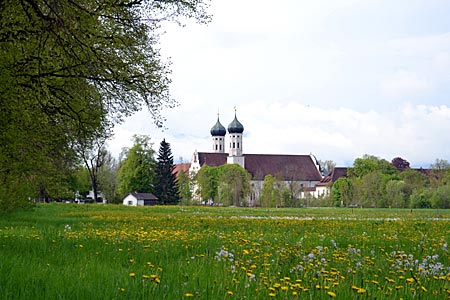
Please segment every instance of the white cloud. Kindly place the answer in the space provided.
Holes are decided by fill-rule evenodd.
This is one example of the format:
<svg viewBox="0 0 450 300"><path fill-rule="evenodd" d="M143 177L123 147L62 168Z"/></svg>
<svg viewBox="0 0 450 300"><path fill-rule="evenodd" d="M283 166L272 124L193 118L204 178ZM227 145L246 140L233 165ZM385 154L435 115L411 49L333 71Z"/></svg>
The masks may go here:
<svg viewBox="0 0 450 300"><path fill-rule="evenodd" d="M281 1L276 3L268 0L258 1L218 0L212 2L213 22L207 26L189 23L184 29L168 25L167 32L161 39L162 56L171 57L172 80L171 92L180 103L179 107L163 112L168 130L164 131L154 128L148 114L142 113L132 117L116 130L116 140L111 146L117 154L122 146L131 146L131 135L139 133L150 134L157 148L163 137L171 143L175 160L180 156L189 161L193 150L208 151L211 146L209 132L219 109L221 123L226 127L234 116L234 105L238 108L237 116L245 127L244 151L248 153L284 153L307 154L312 152L321 159L332 159L342 165L350 165L355 158L367 153L390 159L399 155L413 163L425 166L436 158L450 159L449 139L445 131L450 127L448 112L448 96L450 92L450 21L444 12L450 8L450 4L440 0L421 1L353 0Z"/></svg>
<svg viewBox="0 0 450 300"><path fill-rule="evenodd" d="M382 91L385 96L401 98L405 96L414 96L428 91L432 89L432 85L428 79L414 72L410 72L405 70L398 70L392 75L387 78L382 84Z"/></svg>
<svg viewBox="0 0 450 300"><path fill-rule="evenodd" d="M279 103L250 102L238 108L237 117L245 127L243 145L244 153L289 154L314 154L320 159L330 159L342 166L351 165L356 158L366 154L371 154L390 160L398 155L406 159L413 165L426 167L437 158L450 159L450 138L447 133L450 123L450 107L444 105L440 106L415 105L407 104L387 115L373 111L360 112L342 107L336 110L304 105L293 102L287 104ZM209 131L216 121L216 115L212 113L195 119L187 117L181 122L174 122L174 128L164 132L146 127L131 119L123 126L119 128L111 150L131 145L131 137L133 133L149 134L155 144L155 151L159 147L159 143L164 137L171 145L175 161L182 157L185 161L190 159L194 150L210 152L211 140ZM234 117L231 106L219 118L226 128ZM198 128L190 133L189 128Z"/></svg>

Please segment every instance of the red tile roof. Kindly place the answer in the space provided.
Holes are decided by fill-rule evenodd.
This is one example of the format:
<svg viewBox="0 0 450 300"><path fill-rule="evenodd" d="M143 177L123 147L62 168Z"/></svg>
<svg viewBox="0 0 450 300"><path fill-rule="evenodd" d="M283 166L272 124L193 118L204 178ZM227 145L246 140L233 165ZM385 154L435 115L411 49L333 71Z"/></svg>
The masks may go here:
<svg viewBox="0 0 450 300"><path fill-rule="evenodd" d="M176 164L172 172L174 174L178 177L179 172L182 171L187 175L188 175L190 166L192 164L188 163L182 163L180 164Z"/></svg>
<svg viewBox="0 0 450 300"><path fill-rule="evenodd" d="M347 172L348 168L346 167L334 167L332 171L321 180L320 183L316 184L319 186L326 186L331 183L333 183L342 177L347 177Z"/></svg>
<svg viewBox="0 0 450 300"><path fill-rule="evenodd" d="M323 178L309 155L283 155L261 154L245 154L245 168L251 175L253 180L263 180L266 175L280 176L282 178L287 181L293 180L300 181L319 181ZM211 153L199 152L198 154L201 167L205 164L212 166L219 166L227 163L228 153Z"/></svg>

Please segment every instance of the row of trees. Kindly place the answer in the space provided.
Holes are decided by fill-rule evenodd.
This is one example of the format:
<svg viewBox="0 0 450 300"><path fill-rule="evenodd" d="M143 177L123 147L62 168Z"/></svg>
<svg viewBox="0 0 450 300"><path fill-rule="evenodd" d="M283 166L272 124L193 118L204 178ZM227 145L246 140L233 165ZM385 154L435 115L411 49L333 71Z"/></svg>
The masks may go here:
<svg viewBox="0 0 450 300"><path fill-rule="evenodd" d="M194 178L190 177L183 173L178 179L178 186L180 191L180 195L184 204L198 204L200 200L204 204L230 206L240 206L245 205L251 191L250 184L250 174L240 166L236 164L226 164L224 165L215 167L204 165L199 171Z"/></svg>
<svg viewBox="0 0 450 300"><path fill-rule="evenodd" d="M331 193L315 198L295 181L286 181L281 178L268 174L260 187L257 182L250 184L250 176L244 169L237 165L226 165L218 167L203 166L195 178L191 179L185 174L180 174L179 181L180 196L184 204L198 203L199 199L206 199L205 203L213 203L217 205L250 205L262 207L336 206L341 207L350 206L391 208L450 208L450 165L447 160L438 159L427 169L411 169L409 162L399 157L395 158L390 162L372 155L365 155L361 158L357 158L352 167L348 168L347 177L340 178L329 186ZM326 161L330 172L334 166L331 161ZM199 188L193 194L193 187Z"/></svg>
<svg viewBox="0 0 450 300"><path fill-rule="evenodd" d="M399 157L393 159L391 163L383 159L369 155L365 155L364 157L356 159L352 168L349 168L347 178L340 178L333 184L331 196L332 203L336 206L342 206L355 205L367 207L424 208L450 208L450 165L447 160L438 159L430 167L430 169L416 169L410 168L410 163Z"/></svg>
<svg viewBox="0 0 450 300"><path fill-rule="evenodd" d="M113 127L126 117L144 108L149 110L157 127L162 126L164 119L161 114L162 108L173 107L178 104L169 95L170 74L169 63L160 57L158 41L163 22L184 20L191 17L201 23L208 22L211 18L206 12L207 5L201 0L185 0L181 1L163 0L118 1L64 0L53 1L41 0L2 0L0 4L0 212L28 206L30 197L43 199L49 195L65 195L71 190L58 190L64 186L63 182L76 181L75 171L82 162L88 170L96 193L96 178L101 176L101 167L113 162L108 155L103 155L105 142L110 138ZM107 160L103 162L95 161L97 157Z"/></svg>
<svg viewBox="0 0 450 300"><path fill-rule="evenodd" d="M93 197L92 202L101 202L100 192L111 203L120 203L124 196L131 192L154 193L158 198L160 204L176 204L179 200L176 177L173 173L174 165L170 145L164 139L161 143L157 154L154 149L149 136L135 135L133 139L133 147L124 149L117 160L103 147L94 153L90 152L90 156L86 154L84 158L85 164L78 165L69 172L68 177L61 177L58 181L51 183L51 189L43 188L41 201L49 201L61 199L73 199L78 192L78 197L86 199L88 191L93 190Z"/></svg>

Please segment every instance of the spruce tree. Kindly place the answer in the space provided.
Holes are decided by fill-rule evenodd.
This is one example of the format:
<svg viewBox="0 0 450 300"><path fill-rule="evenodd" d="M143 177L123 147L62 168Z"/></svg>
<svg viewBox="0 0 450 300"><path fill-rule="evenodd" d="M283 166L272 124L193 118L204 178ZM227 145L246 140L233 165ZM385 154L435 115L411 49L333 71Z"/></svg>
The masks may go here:
<svg viewBox="0 0 450 300"><path fill-rule="evenodd" d="M158 198L159 204L177 204L179 200L178 190L176 180L176 174L173 173L174 167L173 161L173 157L170 146L171 145L164 140L161 142L160 146L157 159L156 179L155 186L155 194Z"/></svg>

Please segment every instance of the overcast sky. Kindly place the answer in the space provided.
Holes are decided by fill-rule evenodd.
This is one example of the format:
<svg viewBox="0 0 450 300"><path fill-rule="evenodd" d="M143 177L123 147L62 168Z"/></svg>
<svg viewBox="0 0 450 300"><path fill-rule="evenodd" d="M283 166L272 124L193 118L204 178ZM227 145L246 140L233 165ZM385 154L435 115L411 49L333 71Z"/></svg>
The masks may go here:
<svg viewBox="0 0 450 300"><path fill-rule="evenodd" d="M167 129L163 131L154 126L147 111L137 113L116 129L110 149L117 157L122 147L131 147L133 134L146 134L151 136L156 151L163 137L170 143L175 162L180 160L189 161L195 150L206 152L212 150L210 129L215 124L219 110L221 123L226 127L233 120L236 106L238 119L245 127L243 145L244 153L292 154L313 154L320 160L333 160L339 166L351 166L355 158L368 154L389 160L399 155L417 167L427 167L438 158L450 160L450 0L281 0L277 1L255 0L212 0L210 11L214 18L208 26L188 22L184 28L170 23L165 26L166 33L161 38L161 52L164 57L170 57L172 73L171 95L181 103L177 108L163 111Z"/></svg>

